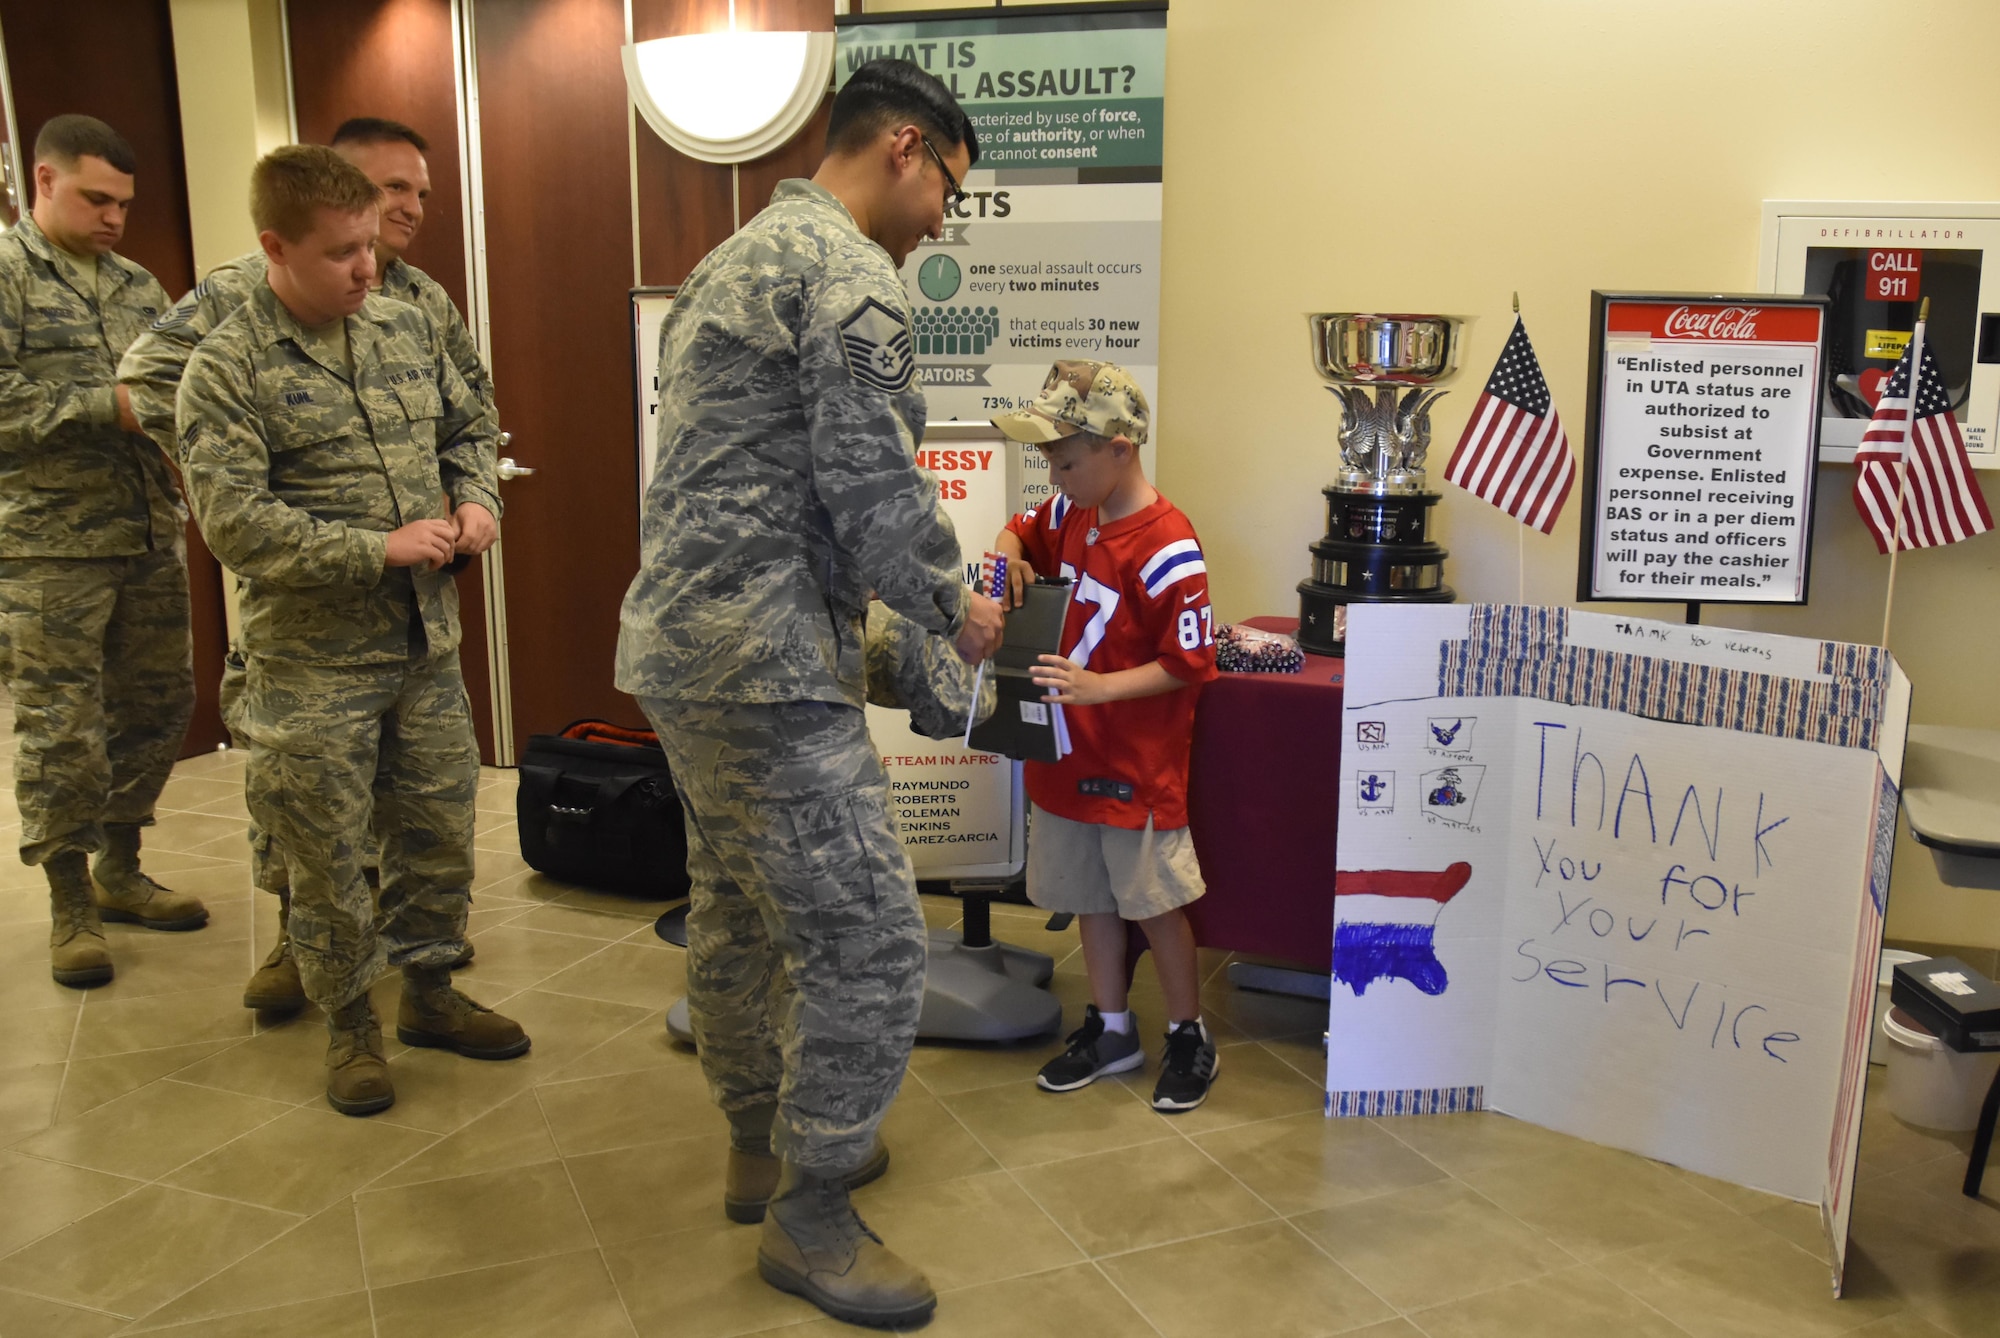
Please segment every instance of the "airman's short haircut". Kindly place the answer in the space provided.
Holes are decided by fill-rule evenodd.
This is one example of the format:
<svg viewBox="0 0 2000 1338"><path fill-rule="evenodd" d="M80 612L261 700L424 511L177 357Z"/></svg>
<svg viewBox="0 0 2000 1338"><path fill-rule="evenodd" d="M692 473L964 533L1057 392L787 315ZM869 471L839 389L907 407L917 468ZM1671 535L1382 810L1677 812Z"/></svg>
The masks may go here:
<svg viewBox="0 0 2000 1338"><path fill-rule="evenodd" d="M856 69L835 97L830 114L826 142L829 153L859 153L886 128L914 123L937 147L940 154L959 144L966 148L972 165L980 158L979 140L968 116L947 87L934 76L909 61L888 57L873 59Z"/></svg>
<svg viewBox="0 0 2000 1338"><path fill-rule="evenodd" d="M271 231L287 241L297 242L313 229L317 209L326 208L345 215L378 207L381 191L367 176L329 147L293 145L277 149L257 162L251 178L251 214L258 232Z"/></svg>
<svg viewBox="0 0 2000 1338"><path fill-rule="evenodd" d="M136 174L136 157L129 143L111 126L96 118L79 114L64 114L52 118L42 126L35 140L34 157L36 162L48 162L66 171L73 170L79 157L94 156L102 159L118 171L128 175Z"/></svg>
<svg viewBox="0 0 2000 1338"><path fill-rule="evenodd" d="M429 152L428 142L418 131L403 123L380 117L355 117L343 122L333 134L329 144L336 148L346 145L368 145L401 141L409 143L421 152Z"/></svg>

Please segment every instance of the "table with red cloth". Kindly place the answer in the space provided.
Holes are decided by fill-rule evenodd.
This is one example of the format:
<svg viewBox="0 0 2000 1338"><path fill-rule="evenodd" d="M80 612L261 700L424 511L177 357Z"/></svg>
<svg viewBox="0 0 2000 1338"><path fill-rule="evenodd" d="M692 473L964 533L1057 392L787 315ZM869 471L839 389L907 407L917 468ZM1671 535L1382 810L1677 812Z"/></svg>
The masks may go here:
<svg viewBox="0 0 2000 1338"><path fill-rule="evenodd" d="M1307 653L1301 674L1225 673L1204 687L1195 718L1190 768L1189 821L1207 892L1187 909L1196 939L1201 946L1276 958L1315 972L1329 972L1332 960L1334 879L1342 734L1344 660ZM1295 635L1297 619L1266 617L1243 620L1247 627Z"/></svg>

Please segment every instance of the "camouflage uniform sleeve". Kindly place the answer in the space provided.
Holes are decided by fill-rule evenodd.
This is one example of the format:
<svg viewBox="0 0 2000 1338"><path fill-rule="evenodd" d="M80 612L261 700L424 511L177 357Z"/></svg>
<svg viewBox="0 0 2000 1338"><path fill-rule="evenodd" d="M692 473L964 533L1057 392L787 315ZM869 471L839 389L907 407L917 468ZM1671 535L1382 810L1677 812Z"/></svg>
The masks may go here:
<svg viewBox="0 0 2000 1338"><path fill-rule="evenodd" d="M966 613L957 537L939 505L937 485L915 465L915 440L896 402L922 401L909 390L913 367L886 381L865 367L860 375L851 367L841 325L866 316L869 303L889 314L880 294L883 280L863 269L828 273L808 285L799 353L801 391L807 411L815 492L828 513L836 540L883 603L926 630L956 636ZM894 319L901 320L902 298L895 294Z"/></svg>
<svg viewBox="0 0 2000 1338"><path fill-rule="evenodd" d="M481 402L490 416L498 413L491 378L470 332L447 298L446 303L452 319L436 319L449 358L463 380Z"/></svg>
<svg viewBox="0 0 2000 1338"><path fill-rule="evenodd" d="M19 365L28 315L22 261L19 252L0 257L0 451L35 454L65 424L109 425L118 419L114 385L82 386L72 383L52 383L29 376Z"/></svg>
<svg viewBox="0 0 2000 1338"><path fill-rule="evenodd" d="M454 507L468 503L480 504L498 520L502 513L497 474L497 431L489 393L483 394L461 374L446 326L433 319L432 336L437 358L437 383L444 409L438 425L438 453L441 478ZM451 328L464 329L453 322Z"/></svg>
<svg viewBox="0 0 2000 1338"><path fill-rule="evenodd" d="M497 421L497 412L490 373L460 312L447 291L434 279L402 261L401 267L410 278L408 288L399 288L399 296L406 291L408 304L416 306L431 318L444 342L447 354L463 380Z"/></svg>
<svg viewBox="0 0 2000 1338"><path fill-rule="evenodd" d="M186 492L205 541L221 562L239 575L297 588L343 585L371 587L379 583L386 568L387 533L357 529L341 521L323 521L276 498L269 486L270 451L263 434L266 428L251 396L248 370L200 348L188 363L177 396Z"/></svg>
<svg viewBox="0 0 2000 1338"><path fill-rule="evenodd" d="M147 435L172 457L176 442L175 399L182 374L195 347L225 313L215 311L205 280L173 305L126 352L119 366L118 381L127 387L133 412Z"/></svg>
<svg viewBox="0 0 2000 1338"><path fill-rule="evenodd" d="M176 392L189 358L206 335L246 300L252 285L231 266L225 266L201 281L168 310L127 350L119 366L118 381L127 387L133 411L143 430L173 459L177 459Z"/></svg>

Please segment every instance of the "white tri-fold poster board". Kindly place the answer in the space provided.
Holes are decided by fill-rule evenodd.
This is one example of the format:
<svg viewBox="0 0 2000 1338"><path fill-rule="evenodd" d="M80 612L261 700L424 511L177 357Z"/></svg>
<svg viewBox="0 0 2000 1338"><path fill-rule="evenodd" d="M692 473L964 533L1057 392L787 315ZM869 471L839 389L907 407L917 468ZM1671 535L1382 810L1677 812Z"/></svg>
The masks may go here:
<svg viewBox="0 0 2000 1338"><path fill-rule="evenodd" d="M1355 605L1349 619L1327 1104L1330 1115L1420 1114L1485 1108L1721 1179L1822 1206L1838 1286L1844 1255L1910 693L1908 680L1883 649L1534 606Z"/></svg>

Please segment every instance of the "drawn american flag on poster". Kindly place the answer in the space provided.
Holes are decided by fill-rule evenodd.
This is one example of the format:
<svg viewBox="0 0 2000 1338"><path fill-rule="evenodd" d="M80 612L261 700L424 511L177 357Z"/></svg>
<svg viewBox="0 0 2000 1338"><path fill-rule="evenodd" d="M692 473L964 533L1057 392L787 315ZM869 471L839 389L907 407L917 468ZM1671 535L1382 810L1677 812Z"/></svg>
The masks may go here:
<svg viewBox="0 0 2000 1338"><path fill-rule="evenodd" d="M1552 532L1574 480L1575 463L1548 388L1519 316L1444 474L1448 480L1543 533Z"/></svg>
<svg viewBox="0 0 2000 1338"><path fill-rule="evenodd" d="M1993 529L1993 521L1973 472L1933 354L1926 344L1921 322L1887 383L1855 457L1858 473L1853 495L1858 512L1882 553L1952 544ZM1913 357L1921 357L1921 372L1912 396L1911 371ZM1897 497L1902 493L1901 544L1897 545Z"/></svg>

